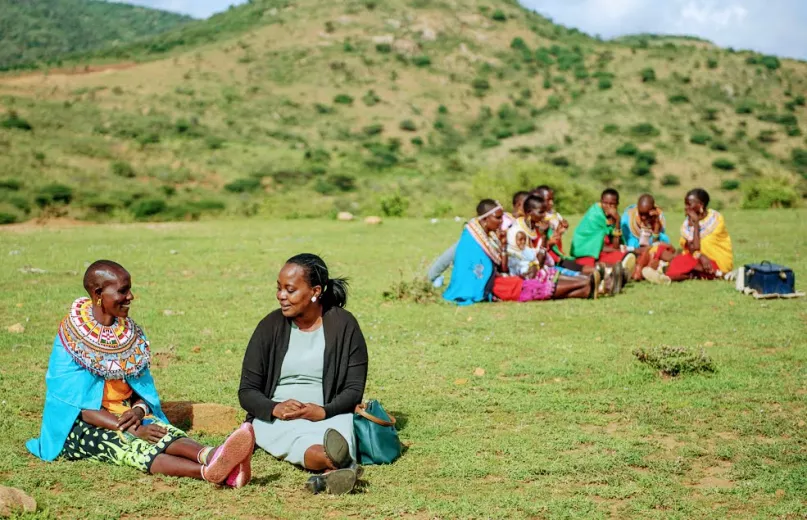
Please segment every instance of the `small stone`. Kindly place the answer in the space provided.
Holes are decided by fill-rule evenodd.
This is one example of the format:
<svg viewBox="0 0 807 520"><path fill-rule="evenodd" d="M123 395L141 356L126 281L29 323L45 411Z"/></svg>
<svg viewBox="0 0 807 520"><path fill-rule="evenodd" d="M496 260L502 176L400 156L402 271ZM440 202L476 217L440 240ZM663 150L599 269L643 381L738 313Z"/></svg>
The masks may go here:
<svg viewBox="0 0 807 520"><path fill-rule="evenodd" d="M467 319L468 322L471 322L473 319L473 317L469 316Z"/></svg>
<svg viewBox="0 0 807 520"><path fill-rule="evenodd" d="M479 367L473 371L474 376L480 377L484 376L486 372L483 368Z"/></svg>
<svg viewBox="0 0 807 520"><path fill-rule="evenodd" d="M460 379L456 379L454 382L455 385L464 385L468 383L468 379L466 378L458 378Z"/></svg>
<svg viewBox="0 0 807 520"><path fill-rule="evenodd" d="M354 220L354 216L352 213L348 212L339 212L337 215L337 220L340 221L350 221Z"/></svg>
<svg viewBox="0 0 807 520"><path fill-rule="evenodd" d="M461 222L462 220L462 218L458 216L455 216L454 219L455 222Z"/></svg>
<svg viewBox="0 0 807 520"><path fill-rule="evenodd" d="M798 426L801 427L805 427L803 426L807 425L807 422L803 421L805 420L801 420L798 422Z"/></svg>
<svg viewBox="0 0 807 520"><path fill-rule="evenodd" d="M6 328L9 333L20 334L25 332L25 328L21 323L17 323Z"/></svg>
<svg viewBox="0 0 807 520"><path fill-rule="evenodd" d="M389 19L385 21L387 25L395 29L400 29L401 25L401 21L394 19Z"/></svg>
<svg viewBox="0 0 807 520"><path fill-rule="evenodd" d="M783 498L786 494L786 493L784 489L777 489L775 492L775 496L778 498Z"/></svg>
<svg viewBox="0 0 807 520"><path fill-rule="evenodd" d="M20 251L18 250L12 250L9 252L9 256L15 256L20 254Z"/></svg>
<svg viewBox="0 0 807 520"><path fill-rule="evenodd" d="M16 306L17 308L21 308L23 307L23 303L17 303Z"/></svg>
<svg viewBox="0 0 807 520"><path fill-rule="evenodd" d="M191 349L193 353L200 353L201 351L201 347L199 346L195 346Z"/></svg>
<svg viewBox="0 0 807 520"><path fill-rule="evenodd" d="M184 311L174 311L170 309L166 309L162 312L164 316L179 316L184 315Z"/></svg>
<svg viewBox="0 0 807 520"><path fill-rule="evenodd" d="M382 221L381 217L375 216L369 216L364 219L364 223L366 224L373 225L378 225L382 223Z"/></svg>
<svg viewBox="0 0 807 520"><path fill-rule="evenodd" d="M704 347L709 348L709 347L713 347L715 344L715 343L711 341L707 341L704 343Z"/></svg>
<svg viewBox="0 0 807 520"><path fill-rule="evenodd" d="M649 311L648 312L649 315L653 315L654 313L655 312L651 310Z"/></svg>
<svg viewBox="0 0 807 520"><path fill-rule="evenodd" d="M232 350L230 349L228 349L224 352L227 354L232 354Z"/></svg>
<svg viewBox="0 0 807 520"><path fill-rule="evenodd" d="M33 513L36 509L36 501L24 492L15 488L0 486L0 517L8 517L15 513L24 512L28 512Z"/></svg>
<svg viewBox="0 0 807 520"><path fill-rule="evenodd" d="M421 38L425 41L433 41L437 39L437 33L432 29L428 27L425 27L421 32Z"/></svg>
<svg viewBox="0 0 807 520"><path fill-rule="evenodd" d="M436 218L432 218L430 221L431 224L437 224L439 221L440 220Z"/></svg>
<svg viewBox="0 0 807 520"><path fill-rule="evenodd" d="M170 249L169 254L174 255L178 254L178 251L176 250L171 250Z"/></svg>

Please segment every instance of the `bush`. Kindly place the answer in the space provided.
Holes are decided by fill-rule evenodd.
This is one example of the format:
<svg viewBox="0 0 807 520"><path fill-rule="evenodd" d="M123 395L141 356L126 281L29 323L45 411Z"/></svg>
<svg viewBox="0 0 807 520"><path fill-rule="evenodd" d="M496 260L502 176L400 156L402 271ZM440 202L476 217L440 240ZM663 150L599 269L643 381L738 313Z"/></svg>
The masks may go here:
<svg viewBox="0 0 807 520"><path fill-rule="evenodd" d="M364 104L369 107L374 106L379 103L381 99L373 90L369 90L362 98Z"/></svg>
<svg viewBox="0 0 807 520"><path fill-rule="evenodd" d="M130 209L135 218L140 219L145 219L166 211L167 208L167 204L165 200L158 198L145 198L147 199L142 199L135 202L131 205Z"/></svg>
<svg viewBox="0 0 807 520"><path fill-rule="evenodd" d="M633 351L634 356L641 362L646 364L665 375L674 377L682 374L704 372L715 372L715 367L712 361L702 348L698 351L684 347L659 346L646 349L642 348Z"/></svg>
<svg viewBox="0 0 807 520"><path fill-rule="evenodd" d="M616 154L622 156L635 156L639 151L638 147L635 144L628 142L616 149Z"/></svg>
<svg viewBox="0 0 807 520"><path fill-rule="evenodd" d="M703 146L710 142L712 138L710 134L700 132L693 134L690 138L690 143Z"/></svg>
<svg viewBox="0 0 807 520"><path fill-rule="evenodd" d="M653 68L646 68L641 71L641 77L643 82L653 82L657 80L656 74Z"/></svg>
<svg viewBox="0 0 807 520"><path fill-rule="evenodd" d="M394 194L394 195L382 198L380 203L382 212L385 216L392 217L404 217L409 206L409 200L400 194Z"/></svg>
<svg viewBox="0 0 807 520"><path fill-rule="evenodd" d="M0 123L0 127L8 129L14 129L26 131L32 131L33 129L32 125L26 120L20 117L16 111L12 110L7 113L5 120L4 118Z"/></svg>
<svg viewBox="0 0 807 520"><path fill-rule="evenodd" d="M336 187L339 191L346 192L352 191L356 189L356 178L351 175L345 174L332 174L334 175L329 175L326 179L329 183Z"/></svg>
<svg viewBox="0 0 807 520"><path fill-rule="evenodd" d="M656 153L651 150L643 150L638 153L636 157L637 162L644 162L651 166L656 164L657 160Z"/></svg>
<svg viewBox="0 0 807 520"><path fill-rule="evenodd" d="M374 123L363 128L362 131L366 136L372 136L379 135L383 132L384 128L382 124L378 123Z"/></svg>
<svg viewBox="0 0 807 520"><path fill-rule="evenodd" d="M241 178L224 185L224 190L234 193L243 193L255 191L262 187L260 178L250 177L245 178Z"/></svg>
<svg viewBox="0 0 807 520"><path fill-rule="evenodd" d="M714 168L726 171L731 171L735 169L735 164L731 160L724 158L720 158L713 161L712 165Z"/></svg>
<svg viewBox="0 0 807 520"><path fill-rule="evenodd" d="M334 112L334 108L328 105L317 103L315 103L314 107L317 113L322 114L330 114Z"/></svg>
<svg viewBox="0 0 807 520"><path fill-rule="evenodd" d="M5 201L9 204L21 211L25 213L30 213L31 209L31 205L28 199L22 196L16 195L5 197Z"/></svg>
<svg viewBox="0 0 807 520"><path fill-rule="evenodd" d="M337 94L334 99L334 103L339 104L348 105L352 105L354 100L354 98L349 95L345 94Z"/></svg>
<svg viewBox="0 0 807 520"><path fill-rule="evenodd" d="M500 145L501 143L498 138L492 137L487 136L482 138L480 145L483 149L487 149L496 147Z"/></svg>
<svg viewBox="0 0 807 520"><path fill-rule="evenodd" d="M410 132L414 132L417 131L417 127L415 123L411 120L406 119L400 122L399 126L401 130Z"/></svg>
<svg viewBox="0 0 807 520"><path fill-rule="evenodd" d="M660 135L660 131L650 123L642 123L631 127L630 132L632 136L639 137L654 137Z"/></svg>
<svg viewBox="0 0 807 520"><path fill-rule="evenodd" d="M796 148L791 151L791 155L792 161L796 168L800 170L807 170L807 150L798 148Z"/></svg>
<svg viewBox="0 0 807 520"><path fill-rule="evenodd" d="M746 185L744 190L742 208L747 209L790 208L798 206L800 198L798 191L793 187L788 179L782 178L771 177L762 179Z"/></svg>
<svg viewBox="0 0 807 520"><path fill-rule="evenodd" d="M675 94L668 97L668 99L669 103L674 104L680 104L689 103L689 99L686 95L682 94Z"/></svg>
<svg viewBox="0 0 807 520"><path fill-rule="evenodd" d="M609 135L613 135L619 133L619 126L614 124L606 124L603 128L602 132L605 134Z"/></svg>
<svg viewBox="0 0 807 520"><path fill-rule="evenodd" d="M83 203L87 207L98 213L107 213L122 206L122 202L111 196L102 195L95 198L92 198Z"/></svg>
<svg viewBox="0 0 807 520"><path fill-rule="evenodd" d="M35 201L38 206L44 207L58 203L68 204L72 201L73 195L73 190L68 186L60 184L50 184L41 188L35 196Z"/></svg>
<svg viewBox="0 0 807 520"><path fill-rule="evenodd" d="M660 182L662 186L672 187L673 186L679 186L681 182L680 183L680 179L677 175L671 174L667 174L662 177Z"/></svg>
<svg viewBox="0 0 807 520"><path fill-rule="evenodd" d="M434 287L430 281L424 278L416 278L409 282L404 281L402 276L400 281L393 283L390 288L382 293L383 300L392 301L408 301L416 303L433 303L439 301L440 296L440 292Z"/></svg>
<svg viewBox="0 0 807 520"><path fill-rule="evenodd" d="M606 77L601 77L598 82L598 88L601 90L606 90L611 89L613 84L611 79Z"/></svg>
<svg viewBox="0 0 807 520"><path fill-rule="evenodd" d="M416 136L410 140L411 144L418 147L422 147L424 144L424 142L422 138L418 136Z"/></svg>
<svg viewBox="0 0 807 520"><path fill-rule="evenodd" d="M718 119L719 110L715 108L709 108L704 109L703 114L703 119L706 121L717 121Z"/></svg>
<svg viewBox="0 0 807 520"><path fill-rule="evenodd" d="M225 143L225 139L215 136L208 136L205 140L205 144L208 149L213 150L217 150L222 148Z"/></svg>
<svg viewBox="0 0 807 520"><path fill-rule="evenodd" d="M429 56L425 55L415 56L412 60L413 64L418 67L427 67L431 65L431 60Z"/></svg>
<svg viewBox="0 0 807 520"><path fill-rule="evenodd" d="M725 151L729 148L728 147L724 142L720 141L713 141L710 147L712 150L719 151Z"/></svg>
<svg viewBox="0 0 807 520"><path fill-rule="evenodd" d="M563 156L555 156L557 157L552 157L550 160L551 163L556 166L566 168L564 167L569 167L571 163L570 163L569 159Z"/></svg>
<svg viewBox="0 0 807 520"><path fill-rule="evenodd" d="M122 161L116 161L111 163L111 166L110 166L112 174L119 177L128 178L132 178L136 177L136 173L134 169L129 162Z"/></svg>
<svg viewBox="0 0 807 520"><path fill-rule="evenodd" d="M744 100L739 103L736 107L735 112L738 114L752 114L756 105L753 102L748 100Z"/></svg>
<svg viewBox="0 0 807 520"><path fill-rule="evenodd" d="M737 190L741 184L739 180L733 179L726 179L721 182L721 189L725 191L730 191Z"/></svg>
<svg viewBox="0 0 807 520"><path fill-rule="evenodd" d="M0 179L0 190L5 191L19 191L22 186L22 182L17 179L11 178L7 178L5 179Z"/></svg>
<svg viewBox="0 0 807 520"><path fill-rule="evenodd" d="M757 138L758 141L764 143L772 143L777 141L776 132L772 130L764 130L760 132Z"/></svg>
<svg viewBox="0 0 807 520"><path fill-rule="evenodd" d="M13 214L5 212L0 211L0 225L4 225L11 224L15 223L17 220L17 216Z"/></svg>
<svg viewBox="0 0 807 520"><path fill-rule="evenodd" d="M708 69L714 69L718 68L719 64L717 59L713 58L709 58L706 63Z"/></svg>
<svg viewBox="0 0 807 520"><path fill-rule="evenodd" d="M637 161L631 169L632 174L638 177L644 177L650 175L652 172L652 165L644 161Z"/></svg>
<svg viewBox="0 0 807 520"><path fill-rule="evenodd" d="M496 9L493 13L491 17L494 21L503 22L507 20L507 17L505 13L500 9Z"/></svg>
<svg viewBox="0 0 807 520"><path fill-rule="evenodd" d="M472 81L472 85L473 89L479 93L486 91L490 88L490 84L488 80L483 78L477 78Z"/></svg>
<svg viewBox="0 0 807 520"><path fill-rule="evenodd" d="M760 63L770 70L777 70L781 65L779 58L775 56L768 55L761 58Z"/></svg>
<svg viewBox="0 0 807 520"><path fill-rule="evenodd" d="M786 132L789 137L798 137L802 135L802 132L799 126L790 126L786 128Z"/></svg>
<svg viewBox="0 0 807 520"><path fill-rule="evenodd" d="M389 53L393 50L391 44L387 43L377 43L375 47L376 50L381 53Z"/></svg>

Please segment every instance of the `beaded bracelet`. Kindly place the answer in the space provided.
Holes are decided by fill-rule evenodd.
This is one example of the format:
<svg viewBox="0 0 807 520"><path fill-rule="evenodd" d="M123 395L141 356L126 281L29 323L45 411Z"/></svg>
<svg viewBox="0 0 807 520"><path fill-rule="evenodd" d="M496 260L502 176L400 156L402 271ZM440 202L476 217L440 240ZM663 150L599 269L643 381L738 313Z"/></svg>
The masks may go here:
<svg viewBox="0 0 807 520"><path fill-rule="evenodd" d="M132 409L137 408L139 408L143 410L145 416L149 414L149 410L147 406L143 403L136 403L132 408Z"/></svg>

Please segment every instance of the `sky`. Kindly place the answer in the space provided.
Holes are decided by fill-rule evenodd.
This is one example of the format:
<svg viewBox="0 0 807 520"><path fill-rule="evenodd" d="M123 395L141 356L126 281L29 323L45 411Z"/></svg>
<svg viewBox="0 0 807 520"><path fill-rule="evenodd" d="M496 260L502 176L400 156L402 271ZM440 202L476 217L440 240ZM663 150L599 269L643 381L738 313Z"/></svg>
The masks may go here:
<svg viewBox="0 0 807 520"><path fill-rule="evenodd" d="M712 41L723 47L732 47L738 50L745 49L807 60L807 0L518 0L526 7L551 18L557 22L606 39L627 34L648 33L695 35ZM243 0L127 0L127 2L188 14L200 18L225 10L233 3L242 3Z"/></svg>

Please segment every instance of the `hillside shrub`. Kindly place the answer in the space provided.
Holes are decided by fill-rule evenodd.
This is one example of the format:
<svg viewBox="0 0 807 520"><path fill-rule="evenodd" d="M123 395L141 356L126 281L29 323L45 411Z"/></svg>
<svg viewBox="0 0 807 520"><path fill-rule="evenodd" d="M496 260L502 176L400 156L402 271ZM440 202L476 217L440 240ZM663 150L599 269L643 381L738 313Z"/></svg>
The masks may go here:
<svg viewBox="0 0 807 520"><path fill-rule="evenodd" d="M429 56L425 55L418 55L413 58L412 61L413 64L418 67L427 67L431 65L431 60Z"/></svg>
<svg viewBox="0 0 807 520"><path fill-rule="evenodd" d="M712 166L717 169L725 171L731 171L735 169L735 164L731 160L724 158L719 158L712 162Z"/></svg>
<svg viewBox="0 0 807 520"><path fill-rule="evenodd" d="M635 156L639 151L638 147L635 144L628 142L616 149L616 154L622 156Z"/></svg>
<svg viewBox="0 0 807 520"><path fill-rule="evenodd" d="M545 108L548 110L555 110L559 109L562 104L562 97L555 95L550 95L547 100Z"/></svg>
<svg viewBox="0 0 807 520"><path fill-rule="evenodd" d="M490 89L490 84L488 80L484 78L475 78L471 84L473 89L478 93L483 93Z"/></svg>
<svg viewBox="0 0 807 520"><path fill-rule="evenodd" d="M7 203L21 211L27 214L31 212L31 205L29 201L26 197L19 195L13 195L4 197L4 199Z"/></svg>
<svg viewBox="0 0 807 520"><path fill-rule="evenodd" d="M631 127L630 132L632 136L639 137L652 137L659 136L661 132L655 127L649 123L641 123Z"/></svg>
<svg viewBox="0 0 807 520"><path fill-rule="evenodd" d="M714 58L708 58L706 64L708 69L714 69L718 68L719 64L718 60Z"/></svg>
<svg viewBox="0 0 807 520"><path fill-rule="evenodd" d="M390 217L404 217L410 204L408 199L399 193L397 193L381 199L380 204L381 210L384 215Z"/></svg>
<svg viewBox="0 0 807 520"><path fill-rule="evenodd" d="M69 204L73 198L73 190L68 186L61 184L55 183L44 186L38 190L34 199L37 205L41 207L44 207L56 204Z"/></svg>
<svg viewBox="0 0 807 520"><path fill-rule="evenodd" d="M711 143L710 147L712 150L719 151L726 151L728 150L728 146L722 141L716 140Z"/></svg>
<svg viewBox="0 0 807 520"><path fill-rule="evenodd" d="M166 211L167 207L168 207L166 201L160 198L145 198L135 202L130 206L130 210L136 219L146 219Z"/></svg>
<svg viewBox="0 0 807 520"><path fill-rule="evenodd" d="M704 109L703 114L703 121L717 121L718 119L719 109L709 107L709 108Z"/></svg>
<svg viewBox="0 0 807 520"><path fill-rule="evenodd" d="M681 183L680 179L677 175L671 174L665 174L660 181L662 186L670 187L679 186Z"/></svg>
<svg viewBox="0 0 807 520"><path fill-rule="evenodd" d="M657 160L656 153L651 150L642 150L636 155L637 162L644 162L651 166L656 164Z"/></svg>
<svg viewBox="0 0 807 520"><path fill-rule="evenodd" d="M226 141L222 138L214 135L210 135L205 138L205 146L210 150L218 150L223 148Z"/></svg>
<svg viewBox="0 0 807 520"><path fill-rule="evenodd" d="M614 124L606 124L603 128L602 132L607 135L611 135L618 134L620 129L618 125Z"/></svg>
<svg viewBox="0 0 807 520"><path fill-rule="evenodd" d="M786 126L793 125L798 125L798 121L797 117L793 114L762 113L758 117L758 119L765 122L774 123Z"/></svg>
<svg viewBox="0 0 807 520"><path fill-rule="evenodd" d="M798 137L802 135L802 132L799 126L789 126L786 128L786 132L789 137Z"/></svg>
<svg viewBox="0 0 807 520"><path fill-rule="evenodd" d="M632 174L638 177L644 177L650 175L652 172L652 165L644 161L638 160L631 169Z"/></svg>
<svg viewBox="0 0 807 520"><path fill-rule="evenodd" d="M330 114L334 112L334 108L328 105L323 104L319 103L315 103L314 106L316 112L320 114Z"/></svg>
<svg viewBox="0 0 807 520"><path fill-rule="evenodd" d="M675 94L668 97L668 99L669 103L674 104L680 104L689 103L689 99L686 95L682 94Z"/></svg>
<svg viewBox="0 0 807 520"><path fill-rule="evenodd" d="M233 181L224 185L224 190L234 193L244 193L256 191L261 187L261 179L254 177L245 177Z"/></svg>
<svg viewBox="0 0 807 520"><path fill-rule="evenodd" d="M757 180L746 185L743 191L743 197L742 208L748 209L791 208L798 206L801 197L798 192L792 185L788 179L781 177L770 177Z"/></svg>
<svg viewBox="0 0 807 520"><path fill-rule="evenodd" d="M370 107L374 106L380 102L381 102L381 98L372 90L369 90L362 98L363 103L367 106Z"/></svg>
<svg viewBox="0 0 807 520"><path fill-rule="evenodd" d="M362 131L366 136L374 136L383 133L384 128L382 124L378 123L374 123L363 128Z"/></svg>
<svg viewBox="0 0 807 520"><path fill-rule="evenodd" d="M26 131L32 131L33 129L32 125L28 121L23 119L16 111L12 110L7 113L5 118L0 122L0 127L8 129L14 129Z"/></svg>
<svg viewBox="0 0 807 520"><path fill-rule="evenodd" d="M537 127L535 123L531 121L526 121L518 124L516 128L516 133L519 135L523 135L531 133L536 131Z"/></svg>
<svg viewBox="0 0 807 520"><path fill-rule="evenodd" d="M735 179L726 179L721 182L721 190L728 191L733 191L739 188L741 184L739 180Z"/></svg>
<svg viewBox="0 0 807 520"><path fill-rule="evenodd" d="M761 58L760 63L770 70L776 70L780 68L781 62L778 57L770 55L766 55Z"/></svg>
<svg viewBox="0 0 807 520"><path fill-rule="evenodd" d="M346 94L339 94L334 97L334 98L333 102L337 104L348 105L352 105L355 99L351 96Z"/></svg>
<svg viewBox="0 0 807 520"><path fill-rule="evenodd" d="M772 130L764 130L759 133L757 140L763 143L772 143L777 141L776 132Z"/></svg>
<svg viewBox="0 0 807 520"><path fill-rule="evenodd" d="M108 213L115 209L123 206L122 201L119 200L112 196L106 195L99 195L101 196L91 198L83 203L84 206L91 209L97 213Z"/></svg>
<svg viewBox="0 0 807 520"><path fill-rule="evenodd" d="M703 132L699 132L694 134L690 137L690 143L703 146L710 142L712 138L711 135Z"/></svg>
<svg viewBox="0 0 807 520"><path fill-rule="evenodd" d="M641 76L642 82L648 83L649 82L655 82L657 78L654 68L646 68L641 71Z"/></svg>
<svg viewBox="0 0 807 520"><path fill-rule="evenodd" d="M417 127L415 123L411 120L407 119L400 122L399 127L400 129L404 131L413 132L417 131Z"/></svg>
<svg viewBox="0 0 807 520"><path fill-rule="evenodd" d="M0 225L4 225L11 224L17 222L17 216L11 213L4 212L0 211Z"/></svg>
<svg viewBox="0 0 807 520"><path fill-rule="evenodd" d="M551 164L562 168L569 167L571 164L568 158L567 158L563 156L555 156L557 157L552 157L550 160Z"/></svg>
<svg viewBox="0 0 807 520"><path fill-rule="evenodd" d="M417 147L421 147L425 144L424 143L423 139L419 136L415 136L417 137L414 137L410 140L411 144L412 144Z"/></svg>
<svg viewBox="0 0 807 520"><path fill-rule="evenodd" d="M609 78L605 77L601 77L598 82L598 88L601 90L607 90L612 88L613 84L612 80Z"/></svg>
<svg viewBox="0 0 807 520"><path fill-rule="evenodd" d="M110 167L112 174L119 177L128 178L132 178L136 177L136 173L134 169L131 164L125 161L113 161Z"/></svg>
<svg viewBox="0 0 807 520"><path fill-rule="evenodd" d="M491 18L495 21L502 22L506 21L507 17L505 13L500 9L496 9L492 14Z"/></svg>
<svg viewBox="0 0 807 520"><path fill-rule="evenodd" d="M5 191L19 191L23 184L20 180L13 178L5 178L0 180L0 190Z"/></svg>
<svg viewBox="0 0 807 520"><path fill-rule="evenodd" d="M574 72L575 78L576 79L581 81L584 80L588 79L589 75L589 74L586 68L581 66L582 67L577 67Z"/></svg>
<svg viewBox="0 0 807 520"><path fill-rule="evenodd" d="M376 51L380 52L381 53L390 53L392 50L392 45L388 43L377 43L375 47Z"/></svg>

